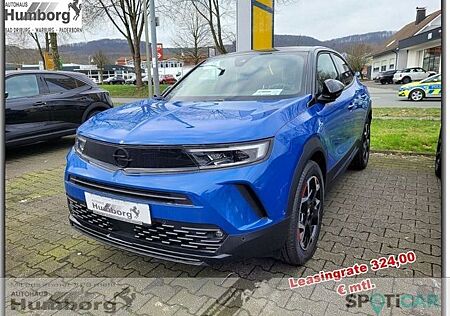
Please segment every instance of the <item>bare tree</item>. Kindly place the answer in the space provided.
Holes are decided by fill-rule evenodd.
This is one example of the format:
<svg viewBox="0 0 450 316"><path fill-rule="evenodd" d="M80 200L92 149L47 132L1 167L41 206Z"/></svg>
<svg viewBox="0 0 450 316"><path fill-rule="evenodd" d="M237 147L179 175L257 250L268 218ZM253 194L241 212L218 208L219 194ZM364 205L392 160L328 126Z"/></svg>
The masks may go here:
<svg viewBox="0 0 450 316"><path fill-rule="evenodd" d="M85 6L90 6L94 8L101 8L115 27L127 40L133 59L136 77L136 86L142 86L141 59L141 53L140 44L144 26L144 21L143 2L148 0L88 0L84 2Z"/></svg>
<svg viewBox="0 0 450 316"><path fill-rule="evenodd" d="M55 69L57 70L61 70L62 68L62 62L59 53L58 42L58 38L57 33L49 33L49 44Z"/></svg>
<svg viewBox="0 0 450 316"><path fill-rule="evenodd" d="M47 69L46 65L45 52L49 53L49 38L48 33L45 33L45 37L44 38L45 42L45 46L43 48L42 45L41 45L39 33L35 32L30 32L29 34L35 43L38 49L39 54L43 63L44 69Z"/></svg>
<svg viewBox="0 0 450 316"><path fill-rule="evenodd" d="M361 72L368 63L371 54L373 49L370 45L362 43L358 43L350 46L345 49L347 56L347 61L352 69L357 72Z"/></svg>
<svg viewBox="0 0 450 316"><path fill-rule="evenodd" d="M223 23L223 15L226 11L226 10L230 5L230 1L214 0L189 0L197 13L205 20L209 27L211 36L214 42L216 49L218 53L223 54L227 53L223 40L223 31L222 27Z"/></svg>
<svg viewBox="0 0 450 316"><path fill-rule="evenodd" d="M109 62L108 57L104 54L102 50L98 50L93 57L93 60L100 72L100 82L103 83L103 72L106 64L107 65Z"/></svg>
<svg viewBox="0 0 450 316"><path fill-rule="evenodd" d="M199 63L203 59L208 56L205 52L205 46L207 46L209 39L209 32L208 25L203 20L201 16L195 11L185 10L181 15L180 19L181 23L179 24L175 34L172 39L173 44L182 51L183 59L191 61L195 64Z"/></svg>

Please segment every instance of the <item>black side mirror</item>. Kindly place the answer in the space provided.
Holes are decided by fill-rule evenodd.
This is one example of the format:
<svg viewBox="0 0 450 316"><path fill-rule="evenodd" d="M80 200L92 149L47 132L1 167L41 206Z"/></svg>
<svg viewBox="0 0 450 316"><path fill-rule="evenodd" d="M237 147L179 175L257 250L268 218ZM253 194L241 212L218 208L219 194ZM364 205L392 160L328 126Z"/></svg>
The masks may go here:
<svg viewBox="0 0 450 316"><path fill-rule="evenodd" d="M345 85L341 82L337 80L333 79L328 79L324 81L322 93L318 96L317 101L324 103L329 103L335 101L342 93L345 87Z"/></svg>
<svg viewBox="0 0 450 316"><path fill-rule="evenodd" d="M5 92L5 99L7 99L9 94L7 93L9 92Z"/></svg>

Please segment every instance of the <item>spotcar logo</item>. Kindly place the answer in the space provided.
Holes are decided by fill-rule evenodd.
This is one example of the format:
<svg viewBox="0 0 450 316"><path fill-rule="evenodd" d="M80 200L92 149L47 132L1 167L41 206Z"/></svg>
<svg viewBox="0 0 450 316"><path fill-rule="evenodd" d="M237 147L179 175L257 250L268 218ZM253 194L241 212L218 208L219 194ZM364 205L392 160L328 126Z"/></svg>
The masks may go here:
<svg viewBox="0 0 450 316"><path fill-rule="evenodd" d="M12 31L26 30L34 32L74 32L81 31L82 23L82 5L81 0L62 0L50 2L31 2L9 1L5 1L5 15L6 31Z"/></svg>

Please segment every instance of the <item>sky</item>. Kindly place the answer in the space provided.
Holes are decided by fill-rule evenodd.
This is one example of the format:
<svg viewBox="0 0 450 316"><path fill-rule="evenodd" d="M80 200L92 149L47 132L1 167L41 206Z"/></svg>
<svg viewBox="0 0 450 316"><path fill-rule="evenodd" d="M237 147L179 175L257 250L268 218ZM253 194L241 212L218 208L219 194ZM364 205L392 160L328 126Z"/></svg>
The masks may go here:
<svg viewBox="0 0 450 316"><path fill-rule="evenodd" d="M287 4L275 3L275 34L283 34L311 36L320 40L325 40L357 34L380 31L397 31L406 24L415 20L416 12L416 7L426 7L428 14L441 8L441 0L317 0L284 0ZM66 43L88 41L106 38L123 38L113 25L102 24L102 28L89 33L79 34L64 41ZM165 47L173 47L171 39L176 31L172 21L163 17L161 26L157 28L158 42L162 42ZM229 26L230 30L235 28L234 21L230 19Z"/></svg>

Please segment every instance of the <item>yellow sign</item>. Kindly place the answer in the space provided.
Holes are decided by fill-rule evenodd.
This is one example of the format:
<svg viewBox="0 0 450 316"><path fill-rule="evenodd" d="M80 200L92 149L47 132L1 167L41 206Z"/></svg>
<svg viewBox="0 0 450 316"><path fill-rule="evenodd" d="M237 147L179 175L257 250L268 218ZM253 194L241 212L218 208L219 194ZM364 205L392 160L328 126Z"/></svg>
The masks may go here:
<svg viewBox="0 0 450 316"><path fill-rule="evenodd" d="M44 52L45 66L44 64L46 70L55 70L55 66L52 54L48 52Z"/></svg>
<svg viewBox="0 0 450 316"><path fill-rule="evenodd" d="M274 0L252 0L252 50L263 50L272 49L274 45L273 41L274 31Z"/></svg>

